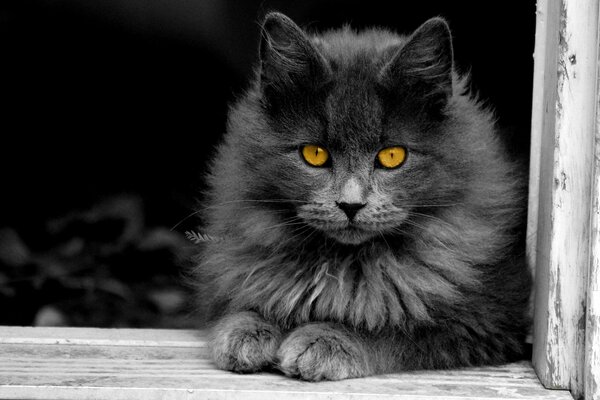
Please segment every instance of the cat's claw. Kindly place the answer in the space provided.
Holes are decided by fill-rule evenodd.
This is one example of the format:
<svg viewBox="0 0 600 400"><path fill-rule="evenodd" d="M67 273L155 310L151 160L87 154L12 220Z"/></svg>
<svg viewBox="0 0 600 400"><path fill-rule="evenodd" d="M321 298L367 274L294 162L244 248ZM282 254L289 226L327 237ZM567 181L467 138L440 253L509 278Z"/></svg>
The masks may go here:
<svg viewBox="0 0 600 400"><path fill-rule="evenodd" d="M334 325L323 323L316 323L303 326L291 332L289 336L282 342L277 353L277 357L279 361L278 368L288 376L297 377L308 381L337 380L367 376L373 373L369 365L367 353L359 341L351 335L341 330L336 329Z"/></svg>
<svg viewBox="0 0 600 400"><path fill-rule="evenodd" d="M226 316L214 327L210 344L213 360L218 368L241 373L247 373L256 372L275 364L276 352L281 340L281 333L277 327L267 322L254 312L242 312Z"/></svg>

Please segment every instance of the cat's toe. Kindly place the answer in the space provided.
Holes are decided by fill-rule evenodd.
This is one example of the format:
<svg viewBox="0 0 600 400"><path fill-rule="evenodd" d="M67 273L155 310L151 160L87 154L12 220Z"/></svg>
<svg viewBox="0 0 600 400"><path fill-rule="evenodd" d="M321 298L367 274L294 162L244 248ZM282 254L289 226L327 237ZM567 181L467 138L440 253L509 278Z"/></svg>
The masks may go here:
<svg viewBox="0 0 600 400"><path fill-rule="evenodd" d="M287 375L310 381L337 380L366 376L372 374L365 348L354 336L329 324L320 323L305 325L295 330L283 341L278 350L277 357L279 361L278 368Z"/></svg>
<svg viewBox="0 0 600 400"><path fill-rule="evenodd" d="M213 360L218 368L243 373L256 372L275 364L276 352L281 340L281 334L277 327L263 320L258 314L251 312L244 312L230 315L221 320L212 330L210 345Z"/></svg>

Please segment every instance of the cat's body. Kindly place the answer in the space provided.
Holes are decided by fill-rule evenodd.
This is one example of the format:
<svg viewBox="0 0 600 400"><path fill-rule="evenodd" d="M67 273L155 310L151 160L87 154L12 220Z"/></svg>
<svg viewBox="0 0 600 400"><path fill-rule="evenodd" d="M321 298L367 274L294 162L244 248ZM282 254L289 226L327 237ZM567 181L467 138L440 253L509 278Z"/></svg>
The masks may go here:
<svg viewBox="0 0 600 400"><path fill-rule="evenodd" d="M274 13L266 17L261 45L261 66L254 86L231 110L227 134L210 169L208 203L204 216L209 233L222 239L205 245L196 271L204 316L212 325L212 354L218 367L246 373L272 367L307 380L338 379L417 368L444 368L506 361L519 356L526 331L530 276L518 251L518 226L523 215L523 181L495 134L493 117L465 92L465 81L453 72L450 33L443 19L431 19L409 38L378 29L357 33L346 28L310 38L283 15ZM388 168L380 154L388 148L405 157L399 164ZM322 163L305 150L318 148Z"/></svg>

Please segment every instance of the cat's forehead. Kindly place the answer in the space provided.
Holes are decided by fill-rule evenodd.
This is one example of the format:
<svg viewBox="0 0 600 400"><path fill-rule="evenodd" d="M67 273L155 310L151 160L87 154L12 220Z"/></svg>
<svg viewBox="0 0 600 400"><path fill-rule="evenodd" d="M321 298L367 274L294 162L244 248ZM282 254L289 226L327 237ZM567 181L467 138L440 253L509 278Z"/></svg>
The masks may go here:
<svg viewBox="0 0 600 400"><path fill-rule="evenodd" d="M376 83L380 69L390 55L386 50L397 47L404 39L387 31L373 30L357 33L346 28L342 30L331 32L322 36L317 43L324 57L332 65L333 83L326 102L326 110L328 122L328 140L329 144L344 151L362 151L370 147L377 147L382 140L382 132L383 108L380 97L376 94Z"/></svg>
<svg viewBox="0 0 600 400"><path fill-rule="evenodd" d="M344 67L352 64L358 58L366 58L371 60L375 64L380 63L382 57L386 57L386 50L397 48L407 41L405 37L383 29L371 29L358 32L353 30L347 26L341 29L326 32L320 35L313 36L311 40L317 47L325 59L337 66Z"/></svg>
<svg viewBox="0 0 600 400"><path fill-rule="evenodd" d="M380 98L376 95L374 79L370 74L364 71L364 66L357 65L354 70L350 69L338 74L326 100L326 112L328 123L327 131L329 144L344 151L354 150L359 151L376 145L381 141L383 109Z"/></svg>

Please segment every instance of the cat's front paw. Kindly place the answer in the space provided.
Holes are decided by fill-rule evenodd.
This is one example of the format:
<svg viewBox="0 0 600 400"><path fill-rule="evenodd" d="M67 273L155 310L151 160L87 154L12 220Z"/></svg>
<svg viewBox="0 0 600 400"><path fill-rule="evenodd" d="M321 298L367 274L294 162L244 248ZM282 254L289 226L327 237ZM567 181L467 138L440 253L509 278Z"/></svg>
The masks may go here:
<svg viewBox="0 0 600 400"><path fill-rule="evenodd" d="M331 324L323 323L316 323L302 326L291 332L288 337L284 339L279 348L277 354L279 362L278 368L287 375L310 381L337 380L367 376L373 373L369 363L368 355L365 347L357 337L350 333Z"/></svg>
<svg viewBox="0 0 600 400"><path fill-rule="evenodd" d="M252 312L241 312L226 316L218 322L212 330L210 344L213 360L220 369L228 370L243 373L255 372L275 364L276 352L281 340L281 333L276 326L267 322L256 313Z"/></svg>

